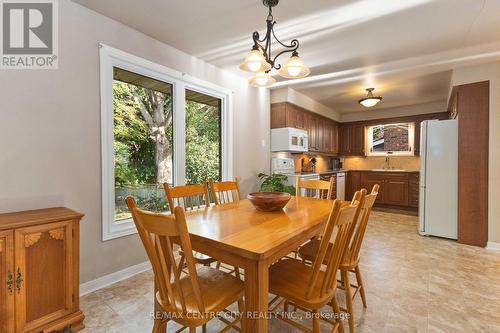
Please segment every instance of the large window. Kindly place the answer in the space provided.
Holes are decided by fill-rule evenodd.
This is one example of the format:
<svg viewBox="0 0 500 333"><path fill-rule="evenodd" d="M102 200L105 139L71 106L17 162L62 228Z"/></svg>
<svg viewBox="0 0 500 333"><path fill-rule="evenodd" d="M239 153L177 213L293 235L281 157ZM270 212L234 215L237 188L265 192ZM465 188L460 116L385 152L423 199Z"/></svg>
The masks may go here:
<svg viewBox="0 0 500 333"><path fill-rule="evenodd" d="M172 85L167 83L115 67L113 71L114 141L115 218L115 222L130 219L130 215L124 200L129 195L134 196L142 208L157 211L166 211L168 208L162 188L163 183L172 184L173 176L173 138Z"/></svg>
<svg viewBox="0 0 500 333"><path fill-rule="evenodd" d="M186 184L197 184L209 179L216 180L220 180L222 176L221 149L221 105L222 101L218 98L190 90L186 90Z"/></svg>
<svg viewBox="0 0 500 333"><path fill-rule="evenodd" d="M103 215L103 239L107 240L136 232L124 200L129 195L134 197L140 207L151 211L164 212L169 210L162 184L176 185L200 183L208 179L217 180L232 178L231 147L230 91L125 53L105 46L101 46L101 92Z"/></svg>
<svg viewBox="0 0 500 333"><path fill-rule="evenodd" d="M409 156L413 155L414 129L414 123L399 123L397 124L391 124L377 125L368 127L367 136L368 156L395 155L404 155Z"/></svg>

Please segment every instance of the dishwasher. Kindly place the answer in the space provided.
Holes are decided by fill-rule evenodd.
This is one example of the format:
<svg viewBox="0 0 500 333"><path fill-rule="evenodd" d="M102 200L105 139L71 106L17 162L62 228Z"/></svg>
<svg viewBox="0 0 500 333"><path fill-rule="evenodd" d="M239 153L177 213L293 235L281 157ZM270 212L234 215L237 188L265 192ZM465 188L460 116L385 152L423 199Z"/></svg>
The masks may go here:
<svg viewBox="0 0 500 333"><path fill-rule="evenodd" d="M345 200L345 179L346 175L344 172L340 172L336 174L336 199Z"/></svg>

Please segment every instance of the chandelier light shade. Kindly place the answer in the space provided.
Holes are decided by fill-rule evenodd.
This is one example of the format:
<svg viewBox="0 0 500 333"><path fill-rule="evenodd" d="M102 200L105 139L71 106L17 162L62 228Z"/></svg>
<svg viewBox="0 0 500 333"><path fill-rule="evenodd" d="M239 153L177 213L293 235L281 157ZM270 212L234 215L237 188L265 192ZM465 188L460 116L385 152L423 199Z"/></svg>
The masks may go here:
<svg viewBox="0 0 500 333"><path fill-rule="evenodd" d="M289 79L298 78L302 78L308 76L310 73L310 69L307 67L299 56L298 53L294 52L285 65L281 67L279 71L279 75L285 78L291 78Z"/></svg>
<svg viewBox="0 0 500 333"><path fill-rule="evenodd" d="M373 90L374 92L375 88L368 88L365 90L369 93L367 93L367 97L364 98L359 100L358 103L367 108L372 107L378 104L382 99L382 97L378 96L373 96Z"/></svg>
<svg viewBox="0 0 500 333"><path fill-rule="evenodd" d="M253 40L253 47L239 67L242 70L257 73L249 81L251 85L262 87L268 87L277 81L270 75L271 70L275 69L281 77L292 79L307 77L310 73L310 69L304 63L297 52L299 45L299 40L294 39L288 44L281 42L276 36L274 29L275 22L272 13L272 8L278 4L280 0L263 0L264 6L268 7L269 12L266 20L267 28L265 36L261 38L259 32L255 31L252 36ZM277 63L277 58L286 53L293 53L284 66ZM281 47L280 51L273 55L272 50L272 43L278 43Z"/></svg>
<svg viewBox="0 0 500 333"><path fill-rule="evenodd" d="M250 85L256 87L268 87L273 85L276 81L268 72L262 72L256 73L249 81Z"/></svg>
<svg viewBox="0 0 500 333"><path fill-rule="evenodd" d="M247 71L256 73L262 71L269 71L272 67L266 60L262 52L258 49L252 49L247 55L244 61L240 64L239 68L244 71Z"/></svg>

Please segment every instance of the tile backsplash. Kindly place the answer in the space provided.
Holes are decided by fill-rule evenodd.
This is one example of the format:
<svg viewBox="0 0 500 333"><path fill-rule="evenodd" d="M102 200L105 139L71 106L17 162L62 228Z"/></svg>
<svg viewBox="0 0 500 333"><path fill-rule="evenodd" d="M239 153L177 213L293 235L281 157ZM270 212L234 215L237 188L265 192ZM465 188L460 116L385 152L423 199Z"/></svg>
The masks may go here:
<svg viewBox="0 0 500 333"><path fill-rule="evenodd" d="M310 159L314 157L316 160L316 171L319 172L331 169L330 161L333 156L283 153L272 153L272 157L285 158L290 158L294 159L296 172L305 171L311 171ZM378 169L385 168L385 156L380 157L339 157L343 162L343 168L349 170ZM389 166L396 169L403 169L413 171L418 171L420 168L420 157L394 156L389 158ZM303 170L301 170L302 164L303 166Z"/></svg>
<svg viewBox="0 0 500 333"><path fill-rule="evenodd" d="M344 160L343 167L346 169L378 169L386 167L385 160L385 155L380 157L346 157ZM416 157L414 156L410 157L406 156L396 156L392 157L389 157L389 166L393 168L399 169L403 169L413 171L418 171L420 168L420 157Z"/></svg>

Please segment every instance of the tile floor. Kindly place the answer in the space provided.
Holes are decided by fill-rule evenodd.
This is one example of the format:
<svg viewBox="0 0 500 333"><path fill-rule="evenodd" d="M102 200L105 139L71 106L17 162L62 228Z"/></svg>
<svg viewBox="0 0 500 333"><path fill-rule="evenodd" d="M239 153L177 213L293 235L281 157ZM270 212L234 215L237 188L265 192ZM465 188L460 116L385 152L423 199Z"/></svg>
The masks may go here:
<svg viewBox="0 0 500 333"><path fill-rule="evenodd" d="M461 245L447 240L419 236L416 232L418 217L382 212L373 212L362 250L361 267L367 290L368 307L363 309L360 298L356 299L356 333L382 333L420 332L439 333L500 333L500 253L479 248ZM86 316L84 333L89 333L134 333L151 332L151 322L153 277L151 272L146 272L82 297L81 304ZM270 323L270 332L299 332L294 328L274 318ZM217 332L222 326L216 319L208 324L208 332ZM180 327L170 322L168 332L174 332ZM331 332L326 324L321 332Z"/></svg>

